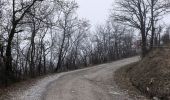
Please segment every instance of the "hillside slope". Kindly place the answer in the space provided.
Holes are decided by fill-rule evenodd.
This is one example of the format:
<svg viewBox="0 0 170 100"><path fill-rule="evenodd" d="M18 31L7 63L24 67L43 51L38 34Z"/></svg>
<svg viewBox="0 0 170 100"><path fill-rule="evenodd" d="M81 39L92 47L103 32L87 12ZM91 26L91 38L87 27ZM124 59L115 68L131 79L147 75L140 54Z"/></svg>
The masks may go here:
<svg viewBox="0 0 170 100"><path fill-rule="evenodd" d="M149 54L149 55L139 62L136 66L132 67L130 71L129 72L130 76L130 80L134 86L138 88L139 90L148 95L151 97L157 97L163 100L169 100L170 94L170 48L160 48L155 50L150 53Z"/></svg>

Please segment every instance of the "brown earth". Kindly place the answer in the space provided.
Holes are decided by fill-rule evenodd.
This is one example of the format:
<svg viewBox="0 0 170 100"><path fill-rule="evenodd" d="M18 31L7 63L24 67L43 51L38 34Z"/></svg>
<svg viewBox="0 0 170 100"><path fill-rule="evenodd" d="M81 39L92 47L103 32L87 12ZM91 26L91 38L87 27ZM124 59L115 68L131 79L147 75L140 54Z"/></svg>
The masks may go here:
<svg viewBox="0 0 170 100"><path fill-rule="evenodd" d="M140 95L143 97L147 95L144 94L140 91L134 86L133 85L130 79L130 73L129 73L132 68L138 65L138 62L136 62L131 64L130 64L122 67L117 70L116 71L114 75L114 79L116 83L119 87L121 89L127 91L130 96L131 97L135 97L133 96ZM135 99L138 100L141 98L140 96L139 96L137 96L139 97ZM149 98L144 98L147 100L147 99L150 100Z"/></svg>
<svg viewBox="0 0 170 100"><path fill-rule="evenodd" d="M166 47L167 48L163 47L164 48L158 48L155 50L150 52L147 57L143 58L140 62L133 65L130 65L130 67L124 67L123 71L124 70L125 70L127 74L125 78L128 76L128 81L130 81L132 86L134 86L143 93L147 95L151 98L153 98L163 100L170 100L170 48ZM122 69L121 70L122 72Z"/></svg>

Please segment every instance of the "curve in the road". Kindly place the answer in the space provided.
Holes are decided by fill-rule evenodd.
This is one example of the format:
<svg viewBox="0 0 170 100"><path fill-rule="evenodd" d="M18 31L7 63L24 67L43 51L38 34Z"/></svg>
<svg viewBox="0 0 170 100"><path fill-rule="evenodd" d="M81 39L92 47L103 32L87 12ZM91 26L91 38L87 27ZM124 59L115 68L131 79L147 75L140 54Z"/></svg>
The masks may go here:
<svg viewBox="0 0 170 100"><path fill-rule="evenodd" d="M17 89L16 91L9 92L9 98L6 100L43 100L41 99L48 100L129 100L133 99L129 97L127 93L120 90L115 83L113 79L113 75L116 70L122 66L135 62L139 61L139 57L131 57L133 58L129 58L109 63L103 64L96 66L84 69L68 72L60 73L62 74L51 75L40 80L34 84L29 88L25 90L21 89Z"/></svg>

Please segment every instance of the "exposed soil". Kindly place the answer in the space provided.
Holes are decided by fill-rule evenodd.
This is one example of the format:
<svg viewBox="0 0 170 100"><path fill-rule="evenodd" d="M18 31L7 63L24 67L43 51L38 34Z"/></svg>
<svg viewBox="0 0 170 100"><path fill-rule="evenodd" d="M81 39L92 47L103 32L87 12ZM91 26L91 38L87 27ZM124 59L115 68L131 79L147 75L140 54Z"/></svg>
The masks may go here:
<svg viewBox="0 0 170 100"><path fill-rule="evenodd" d="M148 100L150 99L145 97L147 96L140 91L134 86L133 85L130 79L130 72L132 69L134 67L138 65L138 62L136 62L125 66L124 66L117 70L116 71L114 75L114 79L116 83L119 87L121 89L125 91L127 91L131 98L132 97L136 97L137 100L145 100L143 99Z"/></svg>
<svg viewBox="0 0 170 100"><path fill-rule="evenodd" d="M150 98L157 100L170 100L170 48L166 47L167 48L157 48L156 50L152 51L144 58L140 61L140 62L123 67L116 72L116 76L115 81L116 79L117 83L123 83L118 85L123 89L127 89L131 92L136 91L133 93L139 93L141 92L146 95Z"/></svg>
<svg viewBox="0 0 170 100"><path fill-rule="evenodd" d="M141 61L136 66L131 69L130 74L132 84L138 88L141 91L146 94L150 96L151 98L156 97L163 100L169 100L170 92L170 49L168 48L161 48L153 51L146 57Z"/></svg>

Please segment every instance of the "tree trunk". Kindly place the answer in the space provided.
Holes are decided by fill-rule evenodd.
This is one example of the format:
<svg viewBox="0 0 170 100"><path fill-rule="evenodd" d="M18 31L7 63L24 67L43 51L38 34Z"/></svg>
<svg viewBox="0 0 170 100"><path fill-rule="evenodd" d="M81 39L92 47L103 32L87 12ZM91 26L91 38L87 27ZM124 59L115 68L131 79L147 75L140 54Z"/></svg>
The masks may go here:
<svg viewBox="0 0 170 100"><path fill-rule="evenodd" d="M57 72L57 71L61 70L62 61L61 63L62 59L62 54L59 54L58 63L57 62L57 67L55 71Z"/></svg>
<svg viewBox="0 0 170 100"><path fill-rule="evenodd" d="M63 37L61 46L60 47L58 59L57 68L55 70L56 72L60 70L61 70L62 61L63 57L63 50L65 42L66 36L66 29L64 29Z"/></svg>
<svg viewBox="0 0 170 100"><path fill-rule="evenodd" d="M151 29L151 34L150 47L152 50L154 43L154 37L155 33L154 20L154 13L153 8L154 10L153 6L154 8L154 0L151 0L151 25L152 31Z"/></svg>
<svg viewBox="0 0 170 100"><path fill-rule="evenodd" d="M142 57L145 57L147 53L147 40L145 34L145 29L143 29L141 30L142 38Z"/></svg>
<svg viewBox="0 0 170 100"><path fill-rule="evenodd" d="M7 46L6 53L5 67L6 67L5 73L6 75L6 81L5 79L6 83L6 87L8 84L8 80L11 80L13 76L12 73L12 60L11 47L12 42L15 32L15 30L16 26L14 25L10 33Z"/></svg>

